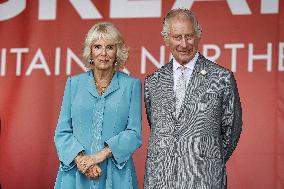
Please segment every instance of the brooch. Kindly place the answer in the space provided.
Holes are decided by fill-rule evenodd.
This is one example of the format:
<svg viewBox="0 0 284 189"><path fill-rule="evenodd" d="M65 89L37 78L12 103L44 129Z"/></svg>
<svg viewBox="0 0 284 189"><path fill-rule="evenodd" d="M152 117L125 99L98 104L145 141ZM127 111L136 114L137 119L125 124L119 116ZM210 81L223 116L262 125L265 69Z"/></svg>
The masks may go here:
<svg viewBox="0 0 284 189"><path fill-rule="evenodd" d="M201 70L200 72L203 76L207 74L207 71L205 70Z"/></svg>

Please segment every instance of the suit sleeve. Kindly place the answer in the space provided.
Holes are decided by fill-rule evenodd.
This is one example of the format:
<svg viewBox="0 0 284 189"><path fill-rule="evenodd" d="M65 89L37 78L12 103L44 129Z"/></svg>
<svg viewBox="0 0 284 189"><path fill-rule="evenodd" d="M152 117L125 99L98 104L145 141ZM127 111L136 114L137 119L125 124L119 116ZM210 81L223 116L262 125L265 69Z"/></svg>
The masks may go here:
<svg viewBox="0 0 284 189"><path fill-rule="evenodd" d="M57 152L61 165L61 170L66 171L70 170L71 169L75 166L74 159L77 155L80 152L84 150L83 146L79 143L75 137L74 138L73 131L71 113L71 78L68 78L66 84L60 113L54 138L56 148Z"/></svg>
<svg viewBox="0 0 284 189"><path fill-rule="evenodd" d="M240 100L236 82L232 72L231 71L229 75L226 79L225 83L227 83L224 93L222 111L222 136L225 161L227 161L230 157L235 149L239 140L242 128L242 112Z"/></svg>
<svg viewBox="0 0 284 189"><path fill-rule="evenodd" d="M145 106L147 117L148 123L151 128L151 115L152 117L151 112L151 103L149 91L149 87L148 76L145 80L144 87L144 100Z"/></svg>
<svg viewBox="0 0 284 189"><path fill-rule="evenodd" d="M116 166L120 169L122 169L131 156L135 151L136 149L140 147L142 142L141 137L142 112L141 108L142 104L141 87L141 81L136 79L132 87L130 103L129 112L126 129L113 137L109 139L105 142L110 148L112 152L112 158Z"/></svg>

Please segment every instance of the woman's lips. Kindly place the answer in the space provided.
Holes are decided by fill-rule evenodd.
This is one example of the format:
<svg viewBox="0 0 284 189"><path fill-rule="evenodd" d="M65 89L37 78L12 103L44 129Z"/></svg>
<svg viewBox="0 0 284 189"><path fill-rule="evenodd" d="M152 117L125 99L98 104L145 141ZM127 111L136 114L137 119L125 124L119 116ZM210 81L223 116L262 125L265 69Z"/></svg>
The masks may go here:
<svg viewBox="0 0 284 189"><path fill-rule="evenodd" d="M106 63L110 60L98 60L102 63Z"/></svg>

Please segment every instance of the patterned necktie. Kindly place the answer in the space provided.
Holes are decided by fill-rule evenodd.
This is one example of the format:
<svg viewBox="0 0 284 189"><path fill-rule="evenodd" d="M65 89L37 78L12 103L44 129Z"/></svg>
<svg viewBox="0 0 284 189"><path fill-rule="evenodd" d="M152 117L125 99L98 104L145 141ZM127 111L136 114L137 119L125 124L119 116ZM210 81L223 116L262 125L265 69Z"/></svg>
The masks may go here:
<svg viewBox="0 0 284 189"><path fill-rule="evenodd" d="M185 95L186 87L186 83L185 74L184 76L186 69L186 67L182 66L181 66L178 68L180 72L180 75L177 80L176 89L176 117L178 117L183 101Z"/></svg>

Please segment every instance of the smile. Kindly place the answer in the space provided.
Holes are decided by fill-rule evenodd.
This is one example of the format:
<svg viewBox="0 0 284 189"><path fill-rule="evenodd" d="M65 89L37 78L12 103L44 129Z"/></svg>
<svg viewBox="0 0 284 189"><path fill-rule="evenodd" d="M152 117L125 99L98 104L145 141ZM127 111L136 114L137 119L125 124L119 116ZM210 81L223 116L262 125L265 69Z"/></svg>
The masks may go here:
<svg viewBox="0 0 284 189"><path fill-rule="evenodd" d="M188 54L192 51L189 50L187 51L179 51L179 53L184 54Z"/></svg>
<svg viewBox="0 0 284 189"><path fill-rule="evenodd" d="M105 63L109 61L110 60L98 60L102 63Z"/></svg>
<svg viewBox="0 0 284 189"><path fill-rule="evenodd" d="M187 49L189 50L178 50L179 53L184 54L190 54L192 51L192 49Z"/></svg>

